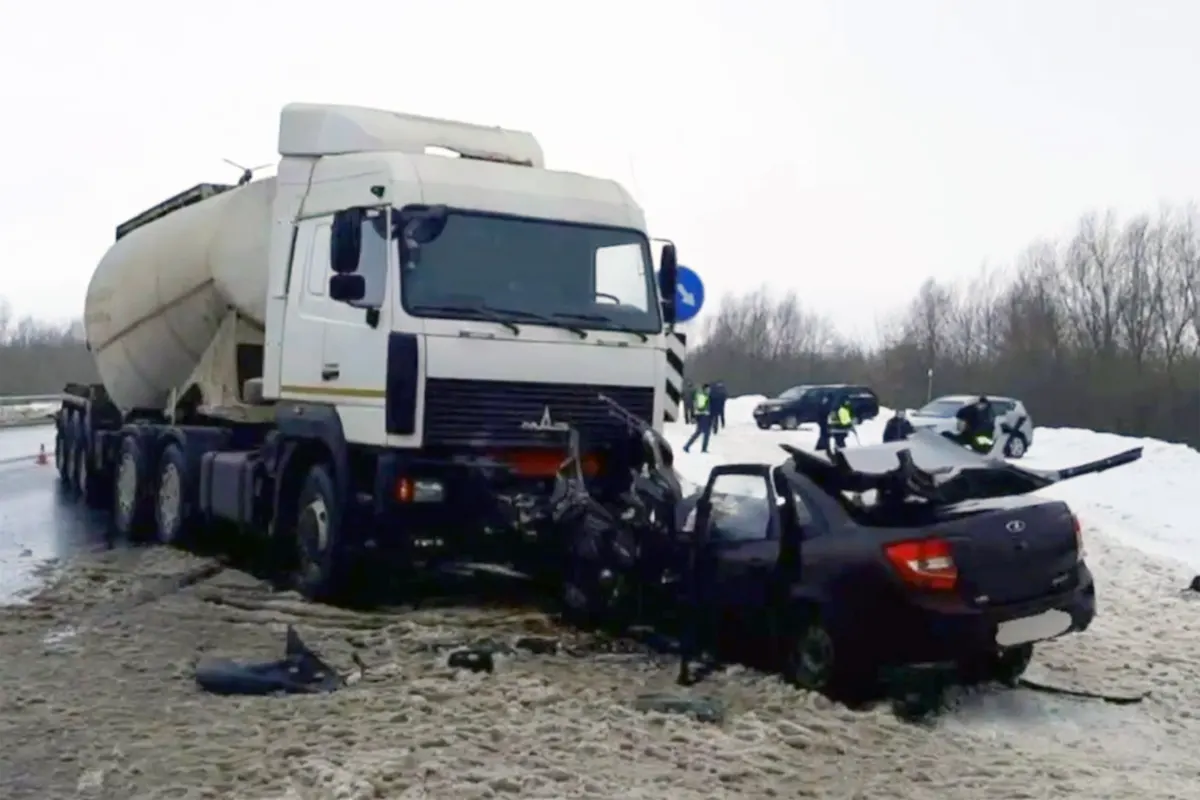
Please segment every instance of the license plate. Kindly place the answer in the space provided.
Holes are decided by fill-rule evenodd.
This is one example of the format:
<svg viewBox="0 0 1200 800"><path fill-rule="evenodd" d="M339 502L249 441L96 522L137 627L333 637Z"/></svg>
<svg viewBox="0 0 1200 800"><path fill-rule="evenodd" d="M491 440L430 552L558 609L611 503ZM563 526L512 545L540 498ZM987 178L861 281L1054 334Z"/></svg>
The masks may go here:
<svg viewBox="0 0 1200 800"><path fill-rule="evenodd" d="M1072 622L1070 615L1060 610L1050 610L1037 615L1003 622L998 625L995 640L998 645L1005 647L1053 638L1066 632L1070 629Z"/></svg>

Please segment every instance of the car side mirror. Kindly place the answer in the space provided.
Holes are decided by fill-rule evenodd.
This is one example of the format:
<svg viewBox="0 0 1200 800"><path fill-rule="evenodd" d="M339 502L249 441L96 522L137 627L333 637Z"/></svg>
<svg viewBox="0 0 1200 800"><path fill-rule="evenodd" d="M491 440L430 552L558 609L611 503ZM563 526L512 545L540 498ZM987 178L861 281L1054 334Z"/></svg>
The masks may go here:
<svg viewBox="0 0 1200 800"><path fill-rule="evenodd" d="M676 322L676 293L678 274L677 255L675 245L667 242L663 247L660 260L660 266L658 277L662 314L664 321L669 324Z"/></svg>
<svg viewBox="0 0 1200 800"><path fill-rule="evenodd" d="M331 228L330 251L330 266L332 271L339 276L357 272L362 243L362 226L366 217L365 209L355 207L335 213Z"/></svg>
<svg viewBox="0 0 1200 800"><path fill-rule="evenodd" d="M366 286L364 277L357 274L334 274L329 281L329 297L338 302L353 304L364 299L366 292Z"/></svg>

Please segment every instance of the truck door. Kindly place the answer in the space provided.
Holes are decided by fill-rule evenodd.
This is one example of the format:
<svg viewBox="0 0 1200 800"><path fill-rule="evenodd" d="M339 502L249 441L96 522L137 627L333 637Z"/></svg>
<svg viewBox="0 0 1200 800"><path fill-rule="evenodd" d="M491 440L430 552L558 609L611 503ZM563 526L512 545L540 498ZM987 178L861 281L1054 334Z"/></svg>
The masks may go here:
<svg viewBox="0 0 1200 800"><path fill-rule="evenodd" d="M367 289L363 300L352 305L332 300L327 303L320 358L319 383L326 395L333 399L338 409L347 442L387 445L386 406L387 402L388 352L395 286L394 254L390 252L389 208L370 209L362 225L362 235L357 274L363 277ZM314 250L314 261L325 266L326 275L330 274L329 262L330 228L327 224L317 238Z"/></svg>
<svg viewBox="0 0 1200 800"><path fill-rule="evenodd" d="M280 366L280 397L289 399L334 405L338 410L347 442L363 444L385 444L386 438L385 420L387 343L391 307L388 292L386 238L380 241L373 224L365 224L359 266L367 285L367 297L355 306L334 300L329 296L331 227L332 215L302 220L298 226ZM356 307L377 303L379 308Z"/></svg>

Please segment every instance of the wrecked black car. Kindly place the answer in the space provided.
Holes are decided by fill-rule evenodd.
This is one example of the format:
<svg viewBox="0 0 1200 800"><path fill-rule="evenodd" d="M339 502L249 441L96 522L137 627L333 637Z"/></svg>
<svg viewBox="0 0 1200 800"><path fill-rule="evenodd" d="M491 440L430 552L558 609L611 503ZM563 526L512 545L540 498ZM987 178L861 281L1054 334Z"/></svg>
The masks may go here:
<svg viewBox="0 0 1200 800"><path fill-rule="evenodd" d="M798 687L831 692L854 691L874 682L889 668L917 665L949 666L974 679L1015 683L1029 663L1035 643L1087 629L1095 615L1095 585L1085 561L1079 521L1065 502L1029 495L1059 481L1120 466L1141 458L1141 447L1070 469L1043 472L970 452L934 434L919 431L905 441L854 448L828 455L782 446L788 458L781 464L728 464L713 469L703 490L685 495L672 464L669 444L650 429L640 431L648 454L620 509L595 504L568 467L560 477L555 518L566 549L562 599L573 622L622 630L644 625L679 636L682 681L686 681L690 662L706 653L717 659L742 658L735 651L752 649Z"/></svg>

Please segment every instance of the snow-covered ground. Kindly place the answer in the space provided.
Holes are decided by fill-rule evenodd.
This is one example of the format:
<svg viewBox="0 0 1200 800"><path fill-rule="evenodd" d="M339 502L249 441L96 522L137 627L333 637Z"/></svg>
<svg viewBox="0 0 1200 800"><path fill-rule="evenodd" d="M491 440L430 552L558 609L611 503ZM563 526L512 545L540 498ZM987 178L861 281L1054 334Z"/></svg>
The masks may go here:
<svg viewBox="0 0 1200 800"><path fill-rule="evenodd" d="M1054 684L1098 691L1153 692L1142 705L1120 706L1014 690L973 693L928 728L901 723L885 708L859 714L793 690L773 678L737 669L714 675L692 691L724 699L731 711L723 726L630 710L631 699L640 691L672 689L673 664L632 657L512 656L487 677L448 670L436 642L507 638L545 628L547 620L530 611L442 610L367 615L303 604L234 573L81 626L85 610L139 595L146 586L194 566L195 559L164 548L103 554L66 576L30 607L0 610L5 657L0 660L0 683L13 698L0 722L21 732L16 748L0 748L0 797L10 772L49 797L76 790L81 796L182 797L187 789L215 796L266 798L670 797L678 799L813 797L975 800L985 797L1191 799L1200 785L1200 601L1182 591L1200 566L1200 452L1147 440L1142 461L1044 490L1071 503L1085 524L1086 551L1098 584L1100 614L1089 632L1039 646L1031 674ZM197 651L218 651L239 659L276 653L283 623L293 623L336 664L345 663L351 646L372 666L362 684L326 698L216 700L196 695L187 676ZM708 454L679 452L690 431L682 424L667 426L679 470L688 481L702 483L712 466L731 461L780 461L779 442L812 447L816 431L759 431L749 413L759 398L736 398L727 405L728 428L713 438ZM1134 440L1084 431L1039 429L1027 463L1045 467L1069 466L1129 448ZM858 429L862 443L879 442L887 412ZM46 642L47 629L79 628L62 642Z"/></svg>

